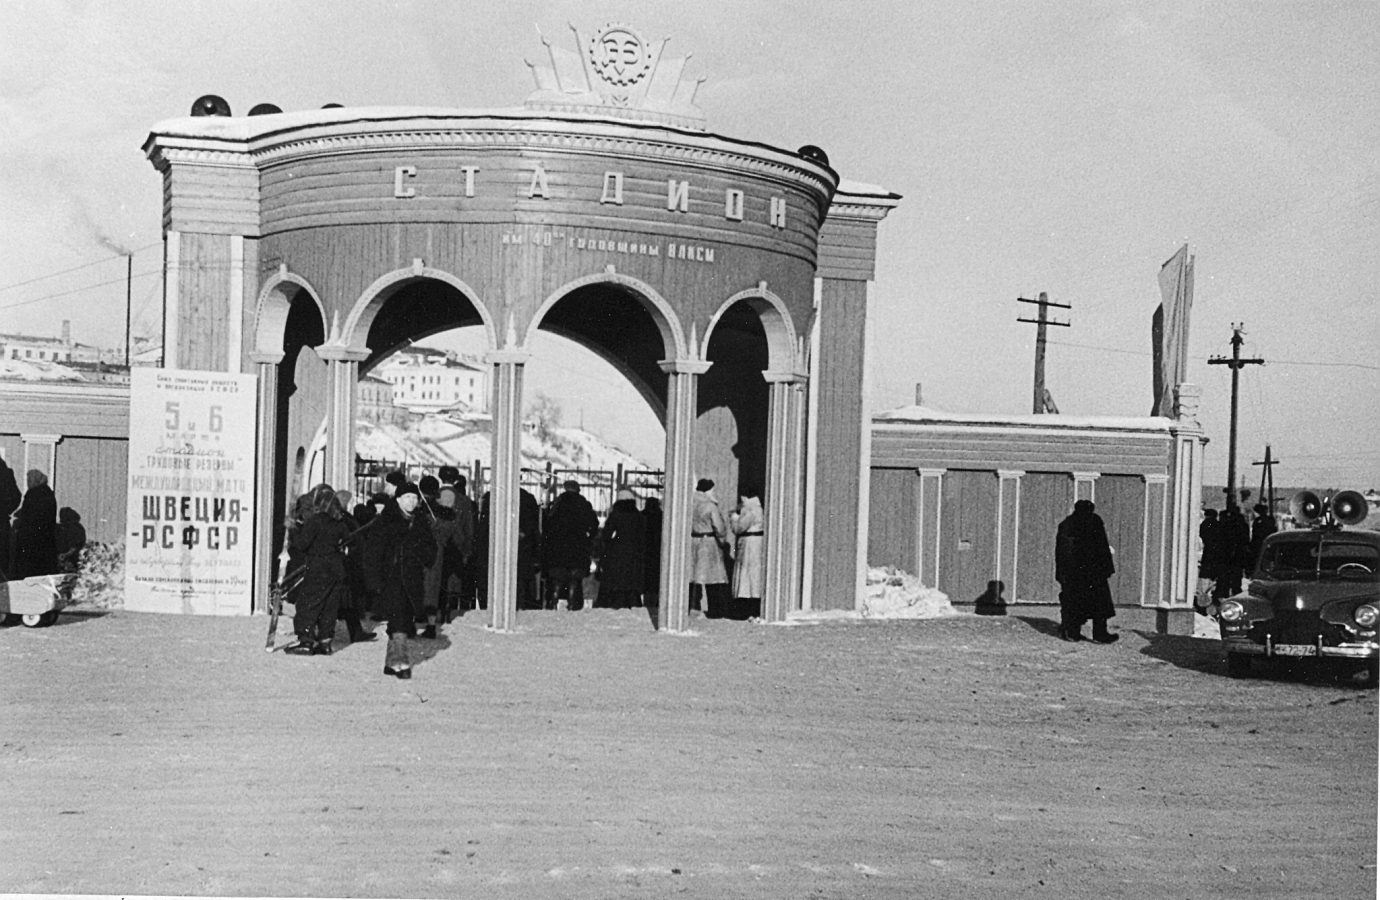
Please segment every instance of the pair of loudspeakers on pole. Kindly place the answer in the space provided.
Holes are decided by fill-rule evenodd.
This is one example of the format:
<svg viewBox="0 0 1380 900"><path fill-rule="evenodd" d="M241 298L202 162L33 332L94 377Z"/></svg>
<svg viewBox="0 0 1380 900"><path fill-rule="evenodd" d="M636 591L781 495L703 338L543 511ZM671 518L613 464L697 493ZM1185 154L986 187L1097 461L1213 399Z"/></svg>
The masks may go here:
<svg viewBox="0 0 1380 900"><path fill-rule="evenodd" d="M1290 512L1299 523L1309 525L1321 523L1330 524L1355 525L1365 520L1368 514L1368 505L1363 495L1356 491L1349 490L1339 492L1329 498L1321 498L1316 493L1304 490L1297 493L1290 501Z"/></svg>

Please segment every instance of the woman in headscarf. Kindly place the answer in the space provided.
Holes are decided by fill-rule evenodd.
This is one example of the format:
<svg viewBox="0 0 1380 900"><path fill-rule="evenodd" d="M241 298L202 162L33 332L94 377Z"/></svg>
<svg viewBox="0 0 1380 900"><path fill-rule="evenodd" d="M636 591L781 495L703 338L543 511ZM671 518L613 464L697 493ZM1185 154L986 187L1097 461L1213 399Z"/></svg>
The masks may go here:
<svg viewBox="0 0 1380 900"><path fill-rule="evenodd" d="M735 537L735 563L733 573L734 600L732 618L747 619L760 616L763 591L764 545L764 519L759 490L750 487L742 490L738 509L731 513L729 525Z"/></svg>
<svg viewBox="0 0 1380 900"><path fill-rule="evenodd" d="M56 548L57 504L46 474L36 469L27 472L27 489L22 502L14 517L13 531L14 549L14 578L19 579L39 575L55 574L59 571Z"/></svg>
<svg viewBox="0 0 1380 900"><path fill-rule="evenodd" d="M598 595L596 605L608 608L633 608L638 606L643 584L643 568L645 560L644 537L644 522L633 491L626 487L620 487L615 502L609 512L602 532Z"/></svg>
<svg viewBox="0 0 1380 900"><path fill-rule="evenodd" d="M346 575L339 588L338 618L345 622L351 643L374 641L375 635L363 627L361 619L363 611L365 592L359 588L361 580L359 572L362 562L362 549L359 542L361 525L352 510L351 501L353 497L349 491L337 491L335 501L342 511L342 518L349 531L349 536L342 546ZM352 507L357 510L361 504Z"/></svg>
<svg viewBox="0 0 1380 900"><path fill-rule="evenodd" d="M295 607L294 624L298 642L284 651L293 655L330 655L341 591L346 589L346 575L343 543L350 535L351 530L335 491L326 484L319 484L306 495L306 502L299 507L302 512L301 525L289 534L290 548L297 556L303 569L302 578L290 595Z"/></svg>

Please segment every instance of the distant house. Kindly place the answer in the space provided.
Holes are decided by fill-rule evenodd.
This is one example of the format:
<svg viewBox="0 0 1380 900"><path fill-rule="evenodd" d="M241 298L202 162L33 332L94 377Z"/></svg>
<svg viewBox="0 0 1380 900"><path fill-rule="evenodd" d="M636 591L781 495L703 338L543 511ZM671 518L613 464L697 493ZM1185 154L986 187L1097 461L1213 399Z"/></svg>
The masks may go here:
<svg viewBox="0 0 1380 900"><path fill-rule="evenodd" d="M423 347L397 353L371 374L392 385L392 403L414 412L432 412L460 407L467 411L488 412L488 368L465 360L454 354Z"/></svg>
<svg viewBox="0 0 1380 900"><path fill-rule="evenodd" d="M104 348L72 341L70 320L62 320L60 337L55 337L20 334L0 334L0 360L16 363L39 364L55 363L66 366L70 365L84 373L99 373L101 377L88 379L108 383L112 380L109 375L109 369L96 367L124 366L125 360L125 350Z"/></svg>
<svg viewBox="0 0 1380 900"><path fill-rule="evenodd" d="M373 374L366 374L359 379L357 391L357 417L377 424L406 425L413 415L406 409L395 404L393 383Z"/></svg>

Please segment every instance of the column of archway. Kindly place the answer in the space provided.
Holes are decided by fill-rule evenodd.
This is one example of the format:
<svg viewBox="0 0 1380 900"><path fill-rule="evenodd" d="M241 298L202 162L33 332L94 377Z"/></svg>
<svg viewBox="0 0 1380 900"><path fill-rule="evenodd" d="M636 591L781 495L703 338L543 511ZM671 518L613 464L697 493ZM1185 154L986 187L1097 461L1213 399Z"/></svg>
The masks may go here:
<svg viewBox="0 0 1380 900"><path fill-rule="evenodd" d="M255 351L247 355L256 368L258 391L258 406L255 473L256 479L255 541L253 567L252 604L255 612L267 612L272 573L274 486L274 462L276 457L277 421L278 368L284 357L285 353Z"/></svg>
<svg viewBox="0 0 1380 900"><path fill-rule="evenodd" d="M316 349L317 355L328 364L329 402L327 418L327 442L325 466L325 481L337 490L354 491L355 459L356 395L359 363L368 357L368 351L352 349L344 346L328 344Z"/></svg>
<svg viewBox="0 0 1380 900"><path fill-rule="evenodd" d="M789 487L790 506L792 510L791 531L785 538L788 552L785 575L787 588L785 593L786 603L785 612L800 609L803 604L803 585L805 521L806 440L808 420L808 373L797 373L797 378L790 387L791 409L791 438L793 442L794 477Z"/></svg>
<svg viewBox="0 0 1380 900"><path fill-rule="evenodd" d="M499 631L511 631L516 625L519 574L517 570L519 532L521 415L524 367L531 355L527 351L501 350L488 352L487 361L493 366L492 453L489 511L490 530L488 560L487 588L492 627Z"/></svg>
<svg viewBox="0 0 1380 900"><path fill-rule="evenodd" d="M698 377L711 367L709 361L687 360L661 360L658 365L668 374L666 424L665 467L663 498L662 553L659 592L658 627L663 630L677 632L687 630L690 574L690 530L692 511L692 479L694 468L694 439L697 410Z"/></svg>
<svg viewBox="0 0 1380 900"><path fill-rule="evenodd" d="M799 522L799 484L801 476L800 443L798 436L799 373L767 371L762 374L769 385L767 451L767 478L764 515L766 547L762 615L767 622L782 621L794 604L794 568L799 564L795 548Z"/></svg>

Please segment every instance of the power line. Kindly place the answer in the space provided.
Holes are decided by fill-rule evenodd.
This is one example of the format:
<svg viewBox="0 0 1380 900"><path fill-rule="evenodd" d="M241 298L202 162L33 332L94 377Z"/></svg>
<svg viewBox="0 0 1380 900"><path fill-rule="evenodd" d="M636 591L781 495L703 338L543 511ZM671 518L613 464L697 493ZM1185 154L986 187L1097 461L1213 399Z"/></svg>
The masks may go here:
<svg viewBox="0 0 1380 900"><path fill-rule="evenodd" d="M125 254L121 254L108 257L68 269L40 276L24 281L0 287L0 292L7 291L12 289L88 268L117 259L122 259L158 245L154 244L149 244Z"/></svg>
<svg viewBox="0 0 1380 900"><path fill-rule="evenodd" d="M126 283L127 279L125 277L98 283L66 291L41 296L1 306L0 310L4 310L16 308L45 300L49 300L80 293L109 285ZM131 277L140 278L163 274L161 269L136 274Z"/></svg>

